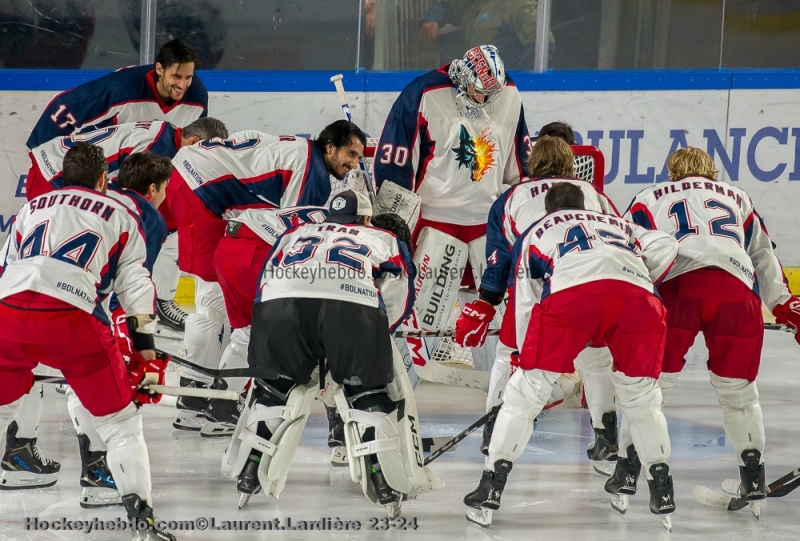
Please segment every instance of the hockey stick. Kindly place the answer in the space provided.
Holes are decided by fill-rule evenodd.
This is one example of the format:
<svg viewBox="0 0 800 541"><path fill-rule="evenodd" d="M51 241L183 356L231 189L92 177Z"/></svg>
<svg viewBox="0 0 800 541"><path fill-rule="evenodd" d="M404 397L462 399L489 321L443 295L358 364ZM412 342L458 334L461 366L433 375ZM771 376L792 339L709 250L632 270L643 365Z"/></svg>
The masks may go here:
<svg viewBox="0 0 800 541"><path fill-rule="evenodd" d="M476 430L484 425L496 416L500 409L501 405L497 405L467 428L438 449L425 458L424 462L424 466L428 465L440 456L450 450Z"/></svg>
<svg viewBox="0 0 800 541"><path fill-rule="evenodd" d="M171 396L182 396L229 400L239 400L239 393L232 391L196 388L159 385L149 385L148 389L161 394ZM34 381L38 383L55 384L69 384L62 376L34 375Z"/></svg>
<svg viewBox="0 0 800 541"><path fill-rule="evenodd" d="M397 331L392 335L396 338L418 337L427 338L450 337L455 336L455 329L440 329L438 330L421 330L401 331ZM492 336L500 334L500 329L489 329L487 332L487 336Z"/></svg>
<svg viewBox="0 0 800 541"><path fill-rule="evenodd" d="M347 121L353 122L344 87L342 82L343 76L342 74L338 74L331 77L330 81L334 83L341 106L343 112ZM368 190L370 199L374 203L376 196L375 191L368 173L362 160L359 160L359 166Z"/></svg>
<svg viewBox="0 0 800 541"><path fill-rule="evenodd" d="M726 494L721 494L709 488L702 485L697 485L694 489L693 494L694 498L698 503L713 508L731 511L737 511L747 506L748 502L743 498ZM773 482L769 484L767 497L782 497L788 494L800 486L800 468L797 468ZM732 484L738 484L738 481L730 482L732 480L726 480L723 484L723 488L727 490L733 490Z"/></svg>

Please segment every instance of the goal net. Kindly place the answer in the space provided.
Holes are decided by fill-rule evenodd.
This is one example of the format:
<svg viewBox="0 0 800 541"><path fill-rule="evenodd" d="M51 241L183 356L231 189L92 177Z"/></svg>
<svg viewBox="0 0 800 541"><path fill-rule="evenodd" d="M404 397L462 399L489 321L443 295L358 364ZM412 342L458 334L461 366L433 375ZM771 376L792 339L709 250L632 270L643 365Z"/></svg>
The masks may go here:
<svg viewBox="0 0 800 541"><path fill-rule="evenodd" d="M571 146L574 155L573 172L575 177L592 183L602 193L604 185L605 161L602 153L597 147L586 145L575 145ZM461 368L474 368L473 361L470 348L460 348L450 337L439 340L435 350L430 352L431 360L444 364ZM330 200L337 194L349 189L368 194L368 189L359 175L348 175L343 181L333 181ZM378 143L378 139L368 139L363 161L368 180L374 184L373 171L373 163ZM447 323L446 329L453 329L462 308L457 301Z"/></svg>

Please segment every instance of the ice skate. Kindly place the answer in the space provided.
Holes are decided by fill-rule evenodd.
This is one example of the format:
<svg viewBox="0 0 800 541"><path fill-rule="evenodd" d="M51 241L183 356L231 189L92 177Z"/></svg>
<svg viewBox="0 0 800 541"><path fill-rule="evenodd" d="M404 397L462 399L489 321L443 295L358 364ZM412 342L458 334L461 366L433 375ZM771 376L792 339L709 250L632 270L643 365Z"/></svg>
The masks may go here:
<svg viewBox="0 0 800 541"><path fill-rule="evenodd" d="M153 509L148 505L136 494L129 494L122 496L122 501L127 511L128 519L134 523L134 527L131 538L135 541L176 541L176 537L164 530L156 529L155 524L157 520L153 515Z"/></svg>
<svg viewBox="0 0 800 541"><path fill-rule="evenodd" d="M79 434L78 438L82 467L80 482L82 489L80 501L80 506L84 508L95 508L122 505L122 500L107 464L105 451L91 452L89 448L90 441L88 436L84 434Z"/></svg>
<svg viewBox="0 0 800 541"><path fill-rule="evenodd" d="M745 466L739 466L740 478L739 495L749 503L752 512L756 519L760 521L760 515L761 501L767 497L767 490L765 480L765 469L764 465L761 461L761 453L756 450L744 450L741 456Z"/></svg>
<svg viewBox="0 0 800 541"><path fill-rule="evenodd" d="M671 515L675 510L673 480L669 472L669 466L663 463L658 463L650 466L649 472L653 479L648 479L648 485L650 493L650 509L652 513L659 515L665 527L672 533L672 524Z"/></svg>
<svg viewBox="0 0 800 541"><path fill-rule="evenodd" d="M348 467L349 465L347 450L345 446L335 447L332 449L330 461L332 466L337 467Z"/></svg>
<svg viewBox="0 0 800 541"><path fill-rule="evenodd" d="M241 510L247 505L252 495L259 493L262 489L258 477L258 470L261 456L254 454L250 456L238 478L237 483L237 489L239 493L239 498L238 509Z"/></svg>
<svg viewBox="0 0 800 541"><path fill-rule="evenodd" d="M16 438L18 427L17 422L11 422L7 429L5 453L0 464L0 489L6 490L40 488L52 487L57 481L57 477L60 470L60 464L43 456L37 444L37 438Z"/></svg>
<svg viewBox="0 0 800 541"><path fill-rule="evenodd" d="M603 413L602 420L604 428L594 428L595 436L595 440L587 447L587 455L590 460L595 461L615 461L617 458L618 447L617 432L617 415L615 411Z"/></svg>
<svg viewBox="0 0 800 541"><path fill-rule="evenodd" d="M481 479L476 490L466 495L463 501L468 507L466 516L467 520L485 527L491 525L493 517L493 511L500 509L501 498L509 473L513 466L511 462L504 460L497 460L494 465L494 471L483 471Z"/></svg>
<svg viewBox="0 0 800 541"><path fill-rule="evenodd" d="M185 333L185 321L188 314L181 309L174 300L169 300L157 299L157 313L158 323L170 329L181 333Z"/></svg>
<svg viewBox="0 0 800 541"><path fill-rule="evenodd" d="M196 397L191 397L179 396L176 402L177 416L173 422L173 427L179 430L196 431L200 431L207 421L204 413L209 404L209 399ZM199 388L208 388L208 384L188 378L180 377L180 387Z"/></svg>
<svg viewBox="0 0 800 541"><path fill-rule="evenodd" d="M201 437L214 437L229 436L233 434L244 405L244 396L240 394L240 399L235 402L231 400L217 399L211 399L204 413L206 422L201 429Z"/></svg>
<svg viewBox="0 0 800 541"><path fill-rule="evenodd" d="M393 519L400 515L402 500L402 494L394 490L387 484L383 474L380 469L380 466L375 459L373 463L371 475L372 484L378 499L378 502L385 507L389 518Z"/></svg>
<svg viewBox="0 0 800 541"><path fill-rule="evenodd" d="M344 423L335 407L330 407L326 406L326 412L329 424L328 447L333 448L342 447L346 445L344 431Z"/></svg>
<svg viewBox="0 0 800 541"><path fill-rule="evenodd" d="M613 475L606 482L604 488L611 496L611 504L613 508L621 514L625 514L627 510L630 496L635 494L637 490L638 480L641 470L641 463L637 453L633 445L629 445L627 449L628 457L618 457Z"/></svg>

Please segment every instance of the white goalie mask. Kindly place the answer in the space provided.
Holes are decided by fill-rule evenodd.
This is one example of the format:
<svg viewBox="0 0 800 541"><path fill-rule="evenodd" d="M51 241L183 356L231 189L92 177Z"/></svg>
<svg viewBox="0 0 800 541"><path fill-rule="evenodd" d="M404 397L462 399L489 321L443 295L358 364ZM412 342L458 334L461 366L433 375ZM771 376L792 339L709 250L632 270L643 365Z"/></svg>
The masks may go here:
<svg viewBox="0 0 800 541"><path fill-rule="evenodd" d="M451 62L448 72L450 78L456 86L459 97L468 100L470 105L480 107L497 99L505 86L506 80L504 65L496 47L491 45L483 45L468 50L463 59L457 59ZM483 96L483 101L478 101L477 96Z"/></svg>

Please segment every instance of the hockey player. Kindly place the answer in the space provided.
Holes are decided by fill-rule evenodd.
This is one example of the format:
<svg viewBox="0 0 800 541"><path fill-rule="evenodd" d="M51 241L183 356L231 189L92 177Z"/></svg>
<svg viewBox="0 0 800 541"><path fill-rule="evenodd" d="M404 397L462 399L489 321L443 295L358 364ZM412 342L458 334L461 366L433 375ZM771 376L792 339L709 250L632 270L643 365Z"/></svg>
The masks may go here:
<svg viewBox="0 0 800 541"><path fill-rule="evenodd" d="M59 94L48 104L27 141L27 147L31 150L58 137L68 136L84 131L141 121L165 120L179 127L185 127L208 114L208 93L201 79L194 74L197 64L197 54L178 38L164 44L158 51L155 64L124 68ZM173 234L168 241L153 278L158 291L158 315L162 322L182 331L186 315L172 300L181 274L172 261L177 254L177 239ZM171 231L175 228L166 204L161 211ZM47 174L48 169L45 165L41 172Z"/></svg>
<svg viewBox="0 0 800 541"><path fill-rule="evenodd" d="M247 209L228 222L224 236L220 241L214 254L213 264L224 300L226 312L232 329L230 342L223 353L220 366L226 368L247 367L247 349L250 338L250 327L252 311L260 276L268 255L276 241L287 229L306 223L320 223L327 217L327 207L306 206L281 209ZM237 403L229 400L214 399L209 402L204 414L207 421L201 428L201 436L222 436L231 434L239 415ZM230 390L242 391L246 378L240 378L235 381L231 378L227 382Z"/></svg>
<svg viewBox="0 0 800 541"><path fill-rule="evenodd" d="M208 95L202 80L194 74L197 62L196 53L179 39L173 39L162 46L157 55L155 65L146 65L124 68L61 93L54 97L46 107L28 139L26 145L31 150L57 137L68 136L92 126L98 128L138 121L165 120L181 127L186 126L198 118L207 116Z"/></svg>
<svg viewBox="0 0 800 541"><path fill-rule="evenodd" d="M168 158L147 152L131 154L122 164L114 186L110 186L106 195L118 201L139 218L146 248L145 267L152 274L153 264L167 235L166 224L156 208L164 201L166 185L172 170L171 162ZM122 504L122 500L107 464L106 457L107 449L102 439L93 428L89 411L81 404L73 389L68 387L67 394L69 412L78 436L82 470L80 482L82 493L80 502L82 507L90 508ZM137 350L131 337L139 337L128 330L127 317L116 296L112 294L110 305L112 328L121 352L128 365L141 359L152 361L157 360L156 352L151 344L139 344L141 351ZM154 396L152 402L157 402L158 398Z"/></svg>
<svg viewBox="0 0 800 541"><path fill-rule="evenodd" d="M651 497L650 510L664 517L665 526L672 528L669 514L674 511L672 479L666 462L671 452L666 422L661 409L661 394L655 378L660 374L665 334L664 309L654 292L654 284L670 267L677 251L677 241L664 234L638 229L621 219L584 209L585 194L578 185L556 182L545 195L546 216L534 224L516 241L513 254L515 285L514 308L518 357L511 363L520 368L510 377L492 435L486 466L478 488L466 496L467 519L485 526L491 524L493 510L499 509L501 495L513 463L523 452L532 431L533 419L541 410L552 391L552 386L561 373L574 371L574 359L588 344L609 346L615 362L612 378L616 387L618 407L629 417L634 439L646 468Z"/></svg>
<svg viewBox="0 0 800 541"><path fill-rule="evenodd" d="M561 123L551 123L543 127L529 157L527 167L532 179L516 185L505 192L493 205L488 218L486 251L487 267L482 276L478 301L466 304L456 324L456 342L463 347L483 345L490 321L495 317L496 307L504 300L512 263L511 252L514 242L531 225L545 216L545 196L555 181L577 186L584 194L586 209L614 216L619 216L612 202L590 183L572 178L574 158L568 144L560 138L546 136L552 132L562 136L571 135L570 127ZM616 459L617 441L614 390L610 380L611 360L607 348L587 348L575 359L586 386L586 394L596 433L596 440L588 449L589 458L596 461ZM501 333L495 361L492 367L486 407L488 412L502 401L503 391L512 371L511 356L516 347L513 309L504 313ZM487 455L494 420L484 426L481 451Z"/></svg>
<svg viewBox="0 0 800 541"><path fill-rule="evenodd" d="M0 282L0 317L3 323L0 337L0 429L13 421L19 409L20 399L33 385L33 369L38 362L60 370L90 414L92 425L108 448L108 463L130 518L148 527L134 532L135 539L175 539L170 534L155 529L152 507L149 461L142 431L141 418L132 401L149 401L152 397L144 386L163 376L163 366L153 372L130 375L111 331L108 315L102 303L114 291L127 314L132 314L131 327L137 344L155 312L155 291L145 266L145 245L137 217L118 201L104 195L107 184L106 161L101 148L79 143L64 156L64 188L33 200L20 210L11 232L11 240ZM36 463L29 444L20 450L15 462Z"/></svg>
<svg viewBox="0 0 800 541"><path fill-rule="evenodd" d="M484 266L486 220L491 206L503 191L505 185L516 184L525 173L524 168L530 145L521 98L513 81L506 71L495 46L486 45L469 49L464 57L414 79L401 93L393 105L382 131L374 162L374 177L380 190L387 181L421 196L420 218L414 229L417 262L422 270L422 260L429 259L428 269L433 269L435 273L421 273L415 319L410 325L432 329L445 327L455 303L458 284L449 283L463 270L461 284L469 289L475 287L474 272L479 278ZM487 370L494 357L494 347L488 356L482 351L473 351L476 368ZM429 298L437 280L447 282L441 302ZM447 260L462 253L464 257L454 257L461 268L450 269ZM448 255L442 256L435 246L448 248ZM462 303L474 299L474 295L462 295Z"/></svg>
<svg viewBox="0 0 800 541"><path fill-rule="evenodd" d="M703 333L709 352L708 366L711 381L723 410L725 432L734 449L740 472L742 497L749 501L757 518L760 512L760 501L766 497L764 462L765 433L756 383L764 334L761 301L771 310L779 323L800 327L800 301L790 293L766 229L749 196L741 188L719 181L712 158L704 151L692 146L675 151L667 160L670 182L645 189L633 199L626 216L642 226L671 234L680 242L677 260L658 290L667 311L667 337L660 385L665 396L674 384L685 363L685 356L698 333ZM617 471L609 483L619 483L627 470L638 472L636 457L623 454L624 432L620 436L620 456Z"/></svg>
<svg viewBox="0 0 800 541"><path fill-rule="evenodd" d="M330 175L341 181L350 170L357 169L367 138L356 125L343 119L326 126L315 141L293 136L274 136L256 131L237 132L228 140L212 139L180 150L173 161L175 168L169 185L167 201L178 223L180 269L197 276L195 295L196 311L187 318L185 341L188 360L205 367L216 369L219 365L226 315L223 297L213 266L213 255L224 233L227 219L235 218L241 211L250 208L274 209L307 205L318 206L327 203L331 188ZM200 430L205 420L201 413L207 405L207 401L181 398L177 402L179 413L173 425L179 429ZM213 379L199 372L183 369L181 385L206 386L213 384Z"/></svg>
<svg viewBox="0 0 800 541"><path fill-rule="evenodd" d="M247 359L257 383L223 461L240 492L240 508L258 490L277 497L283 488L289 466L317 390L314 372L319 367L319 380L327 374L340 387L335 393L336 406L345 422L344 432L349 454L351 475L371 501L386 506L390 518L399 515L401 500L439 487L438 477L422 465L412 388L389 334L408 316L413 300L414 267L405 246L386 230L369 227L372 210L367 196L350 190L333 197L325 223L303 225L286 232L274 247L261 276L258 296L253 311L253 330Z"/></svg>

